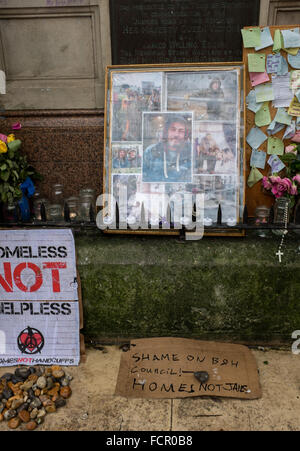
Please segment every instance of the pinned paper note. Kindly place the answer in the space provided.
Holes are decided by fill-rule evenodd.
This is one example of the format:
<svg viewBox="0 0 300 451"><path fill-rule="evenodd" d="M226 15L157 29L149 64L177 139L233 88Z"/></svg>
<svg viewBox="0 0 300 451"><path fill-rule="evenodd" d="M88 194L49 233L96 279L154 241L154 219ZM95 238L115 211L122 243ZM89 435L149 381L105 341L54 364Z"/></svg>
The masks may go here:
<svg viewBox="0 0 300 451"><path fill-rule="evenodd" d="M267 136L257 127L253 127L250 131L246 138L246 140L249 145L252 149L258 149L261 145L267 138Z"/></svg>
<svg viewBox="0 0 300 451"><path fill-rule="evenodd" d="M283 47L284 45L282 36L280 30L276 29L274 34L274 38L273 51L274 53L278 53Z"/></svg>
<svg viewBox="0 0 300 451"><path fill-rule="evenodd" d="M297 29L293 29L281 30L281 32L283 39L284 47L287 48L293 48L300 47L300 39L299 28L295 28Z"/></svg>
<svg viewBox="0 0 300 451"><path fill-rule="evenodd" d="M243 44L245 48L256 47L261 45L261 31L259 27L254 27L250 28L244 29L241 30L243 42Z"/></svg>
<svg viewBox="0 0 300 451"><path fill-rule="evenodd" d="M300 104L297 98L298 97L294 97L289 107L288 113L293 116L300 116Z"/></svg>
<svg viewBox="0 0 300 451"><path fill-rule="evenodd" d="M267 162L268 164L271 168L271 172L272 174L280 172L280 171L286 167L285 165L280 159L277 155L271 155Z"/></svg>
<svg viewBox="0 0 300 451"><path fill-rule="evenodd" d="M251 72L265 72L266 60L266 56L265 54L261 54L249 53L248 56L248 71Z"/></svg>
<svg viewBox="0 0 300 451"><path fill-rule="evenodd" d="M284 56L280 55L279 62L276 73L279 75L286 75L288 72L288 65Z"/></svg>
<svg viewBox="0 0 300 451"><path fill-rule="evenodd" d="M285 108L278 108L277 112L274 119L275 122L287 125L290 125L292 121L292 116L288 114Z"/></svg>
<svg viewBox="0 0 300 451"><path fill-rule="evenodd" d="M1 70L0 71L0 94L6 94L6 81L5 72Z"/></svg>
<svg viewBox="0 0 300 451"><path fill-rule="evenodd" d="M256 98L255 91L253 90L251 90L246 98L246 105L249 110L255 113L261 108L262 104L260 103L256 103Z"/></svg>
<svg viewBox="0 0 300 451"><path fill-rule="evenodd" d="M252 187L263 178L263 176L259 170L257 168L253 167L252 167L248 177L247 184L250 188Z"/></svg>
<svg viewBox="0 0 300 451"><path fill-rule="evenodd" d="M266 82L270 80L270 79L267 73L265 72L249 72L250 81L252 86L254 87L258 85Z"/></svg>
<svg viewBox="0 0 300 451"><path fill-rule="evenodd" d="M273 91L274 93L273 106L276 108L285 107L289 107L290 104L294 97L293 92L290 87L290 77L289 73L285 75L273 75L272 78Z"/></svg>
<svg viewBox="0 0 300 451"><path fill-rule="evenodd" d="M252 151L250 161L250 166L258 168L263 169L265 168L266 154L264 151L256 150L257 149L252 149Z"/></svg>
<svg viewBox="0 0 300 451"><path fill-rule="evenodd" d="M267 149L267 153L270 154L279 155L283 155L284 151L284 144L282 140L276 137L270 137L268 138Z"/></svg>
<svg viewBox="0 0 300 451"><path fill-rule="evenodd" d="M274 119L269 126L267 130L268 135L273 135L277 133L282 130L285 126L284 124L277 123Z"/></svg>
<svg viewBox="0 0 300 451"><path fill-rule="evenodd" d="M270 46L273 45L273 40L270 31L269 27L266 27L261 29L261 35L260 33L261 41L261 45L256 47L255 48L256 51L258 51L265 48Z"/></svg>
<svg viewBox="0 0 300 451"><path fill-rule="evenodd" d="M261 127L267 125L269 125L271 122L271 118L268 102L264 102L261 107L259 111L255 113L255 124L257 127Z"/></svg>
<svg viewBox="0 0 300 451"><path fill-rule="evenodd" d="M275 99L274 98L274 95L272 83L264 83L266 84L261 84L255 87L256 98L256 102L259 103L260 102L264 102Z"/></svg>
<svg viewBox="0 0 300 451"><path fill-rule="evenodd" d="M294 135L296 131L296 121L292 121L291 123L286 129L282 138L283 140L285 139L289 139L294 136Z"/></svg>
<svg viewBox="0 0 300 451"><path fill-rule="evenodd" d="M277 73L277 71L281 57L281 54L279 53L275 53L277 54L269 54L267 55L266 68L267 73Z"/></svg>
<svg viewBox="0 0 300 451"><path fill-rule="evenodd" d="M290 88L294 91L300 89L300 70L293 70L295 71L291 71L290 76Z"/></svg>
<svg viewBox="0 0 300 451"><path fill-rule="evenodd" d="M296 69L300 69L300 51L297 51L299 52L295 55L288 55L288 62L292 68Z"/></svg>
<svg viewBox="0 0 300 451"><path fill-rule="evenodd" d="M289 54L293 55L297 55L297 54L299 50L298 46L297 48L283 48L282 50L286 51Z"/></svg>
<svg viewBox="0 0 300 451"><path fill-rule="evenodd" d="M296 130L300 130L300 117L297 117L296 120Z"/></svg>

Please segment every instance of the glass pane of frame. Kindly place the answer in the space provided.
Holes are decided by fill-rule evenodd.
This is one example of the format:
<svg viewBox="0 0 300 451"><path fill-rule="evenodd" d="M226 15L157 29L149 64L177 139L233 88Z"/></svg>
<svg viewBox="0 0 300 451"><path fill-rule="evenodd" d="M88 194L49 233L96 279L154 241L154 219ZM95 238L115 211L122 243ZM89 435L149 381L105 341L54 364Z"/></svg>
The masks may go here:
<svg viewBox="0 0 300 451"><path fill-rule="evenodd" d="M106 79L105 140L103 184L106 202L103 216L110 229L114 229L117 221L119 229L150 232L157 229L164 232L179 229L185 222L191 229L195 214L195 195L202 194L204 200L202 215L205 224L212 225L217 223L218 212L222 214L222 225L239 223L243 213L244 203L244 74L242 62L217 64L130 66L111 66L107 68ZM182 200L188 198L188 204Z"/></svg>

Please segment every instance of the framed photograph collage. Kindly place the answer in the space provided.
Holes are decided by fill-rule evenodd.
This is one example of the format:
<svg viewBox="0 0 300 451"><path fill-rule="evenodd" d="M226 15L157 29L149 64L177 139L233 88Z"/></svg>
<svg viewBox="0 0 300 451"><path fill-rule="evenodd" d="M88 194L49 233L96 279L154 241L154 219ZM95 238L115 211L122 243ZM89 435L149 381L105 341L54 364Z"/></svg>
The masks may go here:
<svg viewBox="0 0 300 451"><path fill-rule="evenodd" d="M216 223L220 205L222 212L222 222L239 223L244 205L244 171L243 167L244 139L243 131L244 125L244 73L242 63L212 63L208 64L192 64L137 66L108 66L106 76L105 141L104 162L104 192L113 195L108 216L114 215L115 205L118 204L118 210L123 219L135 232L144 230L150 233L163 227L163 233L174 228L174 215L170 206L167 214L166 208L162 207L161 199L183 198L187 195L203 194L204 204L203 218L210 224ZM180 215L188 221L186 212L182 211ZM141 221L141 213L147 222Z"/></svg>

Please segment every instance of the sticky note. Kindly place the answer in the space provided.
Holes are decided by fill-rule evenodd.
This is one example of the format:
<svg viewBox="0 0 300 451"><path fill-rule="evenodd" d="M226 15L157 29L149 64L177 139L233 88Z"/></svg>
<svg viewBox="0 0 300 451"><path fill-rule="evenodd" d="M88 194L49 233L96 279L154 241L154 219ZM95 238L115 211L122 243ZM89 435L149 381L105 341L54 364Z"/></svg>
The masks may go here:
<svg viewBox="0 0 300 451"><path fill-rule="evenodd" d="M250 166L258 168L263 169L265 168L266 154L264 151L256 150L257 149L252 149L252 151L250 161Z"/></svg>
<svg viewBox="0 0 300 451"><path fill-rule="evenodd" d="M261 45L261 31L259 27L251 27L253 28L243 29L241 30L243 42L244 47L247 48L259 46Z"/></svg>
<svg viewBox="0 0 300 451"><path fill-rule="evenodd" d="M255 117L255 124L257 127L261 127L267 125L269 125L271 122L271 118L268 102L264 102L261 107L259 111L256 112Z"/></svg>
<svg viewBox="0 0 300 451"><path fill-rule="evenodd" d="M300 130L300 117L297 117L296 120L296 130Z"/></svg>
<svg viewBox="0 0 300 451"><path fill-rule="evenodd" d="M285 168L285 165L280 159L277 155L271 155L268 160L267 162L271 169L272 174L280 172L281 170Z"/></svg>
<svg viewBox="0 0 300 451"><path fill-rule="evenodd" d="M274 37L273 52L276 53L280 51L283 47L284 46L283 41L283 39L280 30L276 29L278 30L275 30Z"/></svg>
<svg viewBox="0 0 300 451"><path fill-rule="evenodd" d="M267 153L270 154L279 155L283 155L284 151L284 144L282 140L276 137L270 137L268 138L267 149Z"/></svg>
<svg viewBox="0 0 300 451"><path fill-rule="evenodd" d="M300 70L293 70L295 71L291 71L290 76L290 88L294 91L300 89Z"/></svg>
<svg viewBox="0 0 300 451"><path fill-rule="evenodd" d="M249 145L252 149L258 149L261 145L267 138L267 136L257 127L253 127L250 131L246 138L246 140Z"/></svg>
<svg viewBox="0 0 300 451"><path fill-rule="evenodd" d="M273 105L275 108L284 107L289 107L290 104L294 96L291 88L290 87L290 75L289 73L285 75L278 75L274 74L272 77L273 91L274 94Z"/></svg>
<svg viewBox="0 0 300 451"><path fill-rule="evenodd" d="M256 103L256 98L255 91L253 90L251 90L246 98L246 105L249 110L255 113L261 108L262 104L260 103Z"/></svg>
<svg viewBox="0 0 300 451"><path fill-rule="evenodd" d="M289 125L291 124L292 120L292 116L288 114L284 107L280 107L282 108L278 108L278 109L275 116L274 121L282 124Z"/></svg>
<svg viewBox="0 0 300 451"><path fill-rule="evenodd" d="M299 89L295 92L295 96L296 96L298 101L300 102L300 89Z"/></svg>
<svg viewBox="0 0 300 451"><path fill-rule="evenodd" d="M295 55L298 53L299 49L298 47L296 48L283 48L282 50L286 51L288 54Z"/></svg>
<svg viewBox="0 0 300 451"><path fill-rule="evenodd" d="M249 75L251 84L253 87L266 82L270 80L270 79L267 73L265 72L249 72Z"/></svg>
<svg viewBox="0 0 300 451"><path fill-rule="evenodd" d="M248 56L248 71L251 72L265 72L266 56L265 54L261 54L249 53Z"/></svg>
<svg viewBox="0 0 300 451"><path fill-rule="evenodd" d="M260 33L261 41L261 45L255 47L255 50L258 51L265 48L270 46L273 45L273 40L270 31L269 27L266 27L261 29L261 35Z"/></svg>
<svg viewBox="0 0 300 451"><path fill-rule="evenodd" d="M288 55L288 62L292 68L296 69L300 69L300 51L297 51L299 52L295 55Z"/></svg>
<svg viewBox="0 0 300 451"><path fill-rule="evenodd" d="M295 134L296 130L296 122L294 121L293 120L289 126L287 126L287 127L282 138L283 140L286 139L290 139Z"/></svg>
<svg viewBox="0 0 300 451"><path fill-rule="evenodd" d="M300 47L300 38L299 29L294 29L292 30L281 30L281 32L283 39L284 47L286 48L290 48L290 47L294 48L296 47Z"/></svg>
<svg viewBox="0 0 300 451"><path fill-rule="evenodd" d="M263 178L263 176L259 170L257 168L253 167L252 167L249 174L247 182L247 184L250 188L253 186Z"/></svg>
<svg viewBox="0 0 300 451"><path fill-rule="evenodd" d="M269 54L267 55L266 68L266 72L269 73L276 73L278 68L281 56L280 52L276 54Z"/></svg>
<svg viewBox="0 0 300 451"><path fill-rule="evenodd" d="M268 135L273 135L282 130L285 126L284 124L277 123L274 119L269 126L267 130Z"/></svg>
<svg viewBox="0 0 300 451"><path fill-rule="evenodd" d="M298 97L294 97L289 107L288 113L293 116L300 116L300 104L297 98Z"/></svg>
<svg viewBox="0 0 300 451"><path fill-rule="evenodd" d="M279 75L286 75L288 72L288 65L286 59L285 60L284 56L280 55L279 62L276 73Z"/></svg>
<svg viewBox="0 0 300 451"><path fill-rule="evenodd" d="M1 70L0 71L0 94L6 94L6 79L5 72Z"/></svg>
<svg viewBox="0 0 300 451"><path fill-rule="evenodd" d="M266 84L261 84L255 87L256 98L256 102L259 103L260 102L264 102L275 99L274 98L274 95L272 83L264 83Z"/></svg>

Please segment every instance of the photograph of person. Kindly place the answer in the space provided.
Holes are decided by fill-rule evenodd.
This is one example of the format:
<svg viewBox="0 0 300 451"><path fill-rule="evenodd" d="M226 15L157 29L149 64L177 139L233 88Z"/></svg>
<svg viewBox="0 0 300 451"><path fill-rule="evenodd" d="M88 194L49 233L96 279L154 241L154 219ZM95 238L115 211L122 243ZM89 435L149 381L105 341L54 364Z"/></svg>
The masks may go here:
<svg viewBox="0 0 300 451"><path fill-rule="evenodd" d="M140 73L136 72L132 73L129 72L125 73L113 74L112 107L112 141L142 141L142 113L145 111L160 111L161 107L161 98L162 76L162 72Z"/></svg>
<svg viewBox="0 0 300 451"><path fill-rule="evenodd" d="M113 144L112 147L112 164L113 172L117 173L124 172L136 172L141 170L141 145Z"/></svg>
<svg viewBox="0 0 300 451"><path fill-rule="evenodd" d="M237 155L235 135L230 134L230 128L228 132L226 124L211 122L203 122L195 124L194 141L194 174L210 174L214 175L219 174L234 174L237 169Z"/></svg>
<svg viewBox="0 0 300 451"><path fill-rule="evenodd" d="M178 112L174 113L164 112L162 113L143 113L143 147L142 170L142 182L166 182L168 183L190 182L192 178L192 112Z"/></svg>
<svg viewBox="0 0 300 451"><path fill-rule="evenodd" d="M213 120L217 121L230 120L234 120L235 115L234 112L238 109L236 92L237 92L238 75L235 70L221 71L205 71L188 73L183 76L179 73L172 73L167 75L167 109L172 111L177 109L194 111L194 120Z"/></svg>

